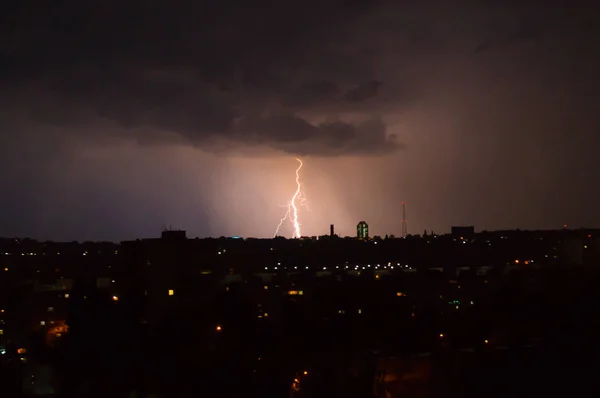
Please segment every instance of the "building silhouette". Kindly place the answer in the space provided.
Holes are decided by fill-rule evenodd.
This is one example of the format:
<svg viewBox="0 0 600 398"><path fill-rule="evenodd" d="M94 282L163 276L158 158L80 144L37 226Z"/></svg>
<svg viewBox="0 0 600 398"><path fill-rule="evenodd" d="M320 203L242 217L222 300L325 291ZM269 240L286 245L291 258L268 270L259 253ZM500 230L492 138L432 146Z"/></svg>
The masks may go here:
<svg viewBox="0 0 600 398"><path fill-rule="evenodd" d="M357 238L360 239L368 239L369 237L368 224L364 221L360 221L357 225Z"/></svg>

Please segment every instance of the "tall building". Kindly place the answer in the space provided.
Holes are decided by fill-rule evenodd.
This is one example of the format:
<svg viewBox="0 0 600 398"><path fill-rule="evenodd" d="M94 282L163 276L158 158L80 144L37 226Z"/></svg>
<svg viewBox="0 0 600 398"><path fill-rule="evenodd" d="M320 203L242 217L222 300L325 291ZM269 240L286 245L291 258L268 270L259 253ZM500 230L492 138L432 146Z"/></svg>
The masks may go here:
<svg viewBox="0 0 600 398"><path fill-rule="evenodd" d="M357 226L357 238L360 239L367 239L369 238L368 225L365 221L360 221Z"/></svg>

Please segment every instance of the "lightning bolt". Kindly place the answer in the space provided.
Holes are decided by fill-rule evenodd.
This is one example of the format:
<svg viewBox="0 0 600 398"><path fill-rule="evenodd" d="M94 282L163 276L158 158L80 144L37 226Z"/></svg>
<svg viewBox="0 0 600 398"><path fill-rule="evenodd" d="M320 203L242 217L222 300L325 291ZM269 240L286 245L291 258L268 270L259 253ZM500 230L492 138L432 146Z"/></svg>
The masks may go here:
<svg viewBox="0 0 600 398"><path fill-rule="evenodd" d="M279 236L279 231L286 219L289 219L292 225L294 231L292 237L297 238L301 238L301 225L299 221L298 212L299 211L298 207L303 206L308 209L300 180L300 171L303 166L303 162L298 158L295 159L299 164L296 170L296 177L295 179L297 188L291 199L286 206L287 210L284 216L280 220L275 232L274 237Z"/></svg>

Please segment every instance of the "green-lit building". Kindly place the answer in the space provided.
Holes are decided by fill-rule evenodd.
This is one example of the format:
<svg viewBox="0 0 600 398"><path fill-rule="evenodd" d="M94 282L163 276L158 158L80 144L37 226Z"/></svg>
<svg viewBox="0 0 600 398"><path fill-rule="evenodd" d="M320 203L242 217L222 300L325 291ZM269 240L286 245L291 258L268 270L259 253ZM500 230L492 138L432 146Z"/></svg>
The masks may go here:
<svg viewBox="0 0 600 398"><path fill-rule="evenodd" d="M369 238L368 224L364 221L360 221L357 225L357 238L359 239L363 239L365 240Z"/></svg>

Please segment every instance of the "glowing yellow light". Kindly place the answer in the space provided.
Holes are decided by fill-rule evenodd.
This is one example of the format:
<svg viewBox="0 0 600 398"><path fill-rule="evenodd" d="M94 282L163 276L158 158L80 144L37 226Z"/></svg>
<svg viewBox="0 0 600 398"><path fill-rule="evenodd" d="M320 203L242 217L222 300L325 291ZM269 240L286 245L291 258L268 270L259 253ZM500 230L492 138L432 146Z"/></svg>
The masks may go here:
<svg viewBox="0 0 600 398"><path fill-rule="evenodd" d="M515 260L515 264L519 264L519 260Z"/></svg>
<svg viewBox="0 0 600 398"><path fill-rule="evenodd" d="M396 295L398 297L402 297L407 295L402 292L397 292Z"/></svg>
<svg viewBox="0 0 600 398"><path fill-rule="evenodd" d="M113 301L117 301L120 299L116 296L113 296L112 299Z"/></svg>
<svg viewBox="0 0 600 398"><path fill-rule="evenodd" d="M3 329L0 329L0 335L3 335L4 331L3 333Z"/></svg>
<svg viewBox="0 0 600 398"><path fill-rule="evenodd" d="M441 332L439 335L440 338L443 338L444 336L443 332L442 334Z"/></svg>
<svg viewBox="0 0 600 398"><path fill-rule="evenodd" d="M487 344L490 342L486 339L485 341L484 339L484 343Z"/></svg>
<svg viewBox="0 0 600 398"><path fill-rule="evenodd" d="M378 279L380 278L380 275L376 275L375 278Z"/></svg>
<svg viewBox="0 0 600 398"><path fill-rule="evenodd" d="M303 372L304 375L308 375L308 372L306 371Z"/></svg>
<svg viewBox="0 0 600 398"><path fill-rule="evenodd" d="M9 269L8 268L4 268L4 271L8 271Z"/></svg>
<svg viewBox="0 0 600 398"><path fill-rule="evenodd" d="M174 294L174 290L173 289L169 289L168 291L168 295L171 296L175 295Z"/></svg>
<svg viewBox="0 0 600 398"><path fill-rule="evenodd" d="M3 309L1 310L0 311L2 313L4 313L6 311Z"/></svg>
<svg viewBox="0 0 600 398"><path fill-rule="evenodd" d="M268 290L268 286L266 284L264 287L264 290Z"/></svg>
<svg viewBox="0 0 600 398"><path fill-rule="evenodd" d="M65 298L69 298L70 296L68 293L64 295Z"/></svg>
<svg viewBox="0 0 600 398"><path fill-rule="evenodd" d="M222 327L219 325L216 326L216 331L218 332L222 331Z"/></svg>
<svg viewBox="0 0 600 398"><path fill-rule="evenodd" d="M264 317L268 317L268 313L264 313Z"/></svg>

